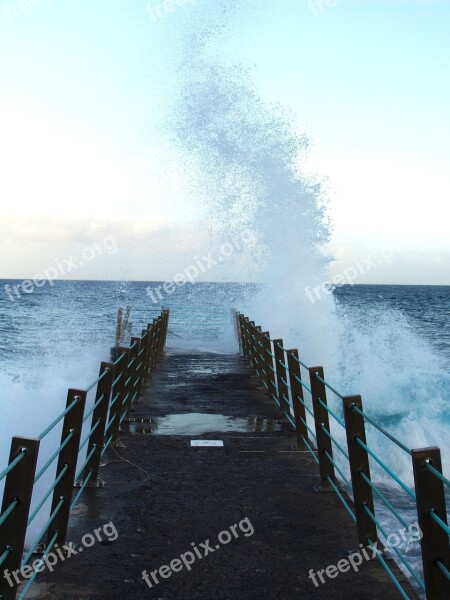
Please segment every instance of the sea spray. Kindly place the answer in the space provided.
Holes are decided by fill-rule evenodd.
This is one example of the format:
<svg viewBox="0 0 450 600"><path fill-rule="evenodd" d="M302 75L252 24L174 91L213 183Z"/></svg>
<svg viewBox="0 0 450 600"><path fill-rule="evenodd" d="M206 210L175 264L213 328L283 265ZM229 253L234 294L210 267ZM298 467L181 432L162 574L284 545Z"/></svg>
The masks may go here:
<svg viewBox="0 0 450 600"><path fill-rule="evenodd" d="M444 464L450 467L450 458L444 449L450 428L446 413L450 377L441 370L435 353L429 344L418 336L402 313L385 305L371 308L340 306L332 292L322 294L319 302L311 303L307 292L330 280L329 265L331 258L325 249L331 235L321 182L305 174L302 161L309 146L305 136L298 132L293 115L279 106L269 104L260 97L248 70L239 65L232 65L210 49L212 38L222 30L213 23L208 31L203 20L196 33L192 24L189 58L183 60L172 125L190 168L192 189L196 189L205 219L225 235L250 227L257 235L258 245L248 262L247 279L254 280L256 274L261 284L239 308L277 337L283 337L286 347L298 347L303 358L309 365L323 364L327 378L344 394L361 393L367 411L383 424L395 429L397 435L412 447L441 444L444 451ZM370 440L375 450L412 485L412 470L409 456L400 453L369 427ZM341 401L330 393L330 402L339 413ZM385 476L381 470L374 469L374 477L383 480Z"/></svg>

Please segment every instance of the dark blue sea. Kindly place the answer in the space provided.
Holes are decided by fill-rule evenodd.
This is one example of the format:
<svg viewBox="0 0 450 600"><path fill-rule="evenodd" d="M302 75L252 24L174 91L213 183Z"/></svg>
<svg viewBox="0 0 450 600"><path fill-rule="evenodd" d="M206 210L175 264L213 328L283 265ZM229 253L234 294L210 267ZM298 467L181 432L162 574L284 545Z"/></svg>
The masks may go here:
<svg viewBox="0 0 450 600"><path fill-rule="evenodd" d="M253 317L253 305L263 286L233 283L189 283L164 296L159 305L154 304L146 290L161 284L152 282L82 281L56 281L12 301L5 293L0 294L0 401L1 405L0 442L0 469L6 466L10 439L13 434L36 436L63 409L68 387L85 387L97 377L100 360L109 359L109 349L113 345L117 307L131 306L132 333L138 336L147 323L159 313L162 305L171 309L167 353L199 351L236 354L238 348L230 313L233 307ZM366 412L410 448L437 445L442 449L445 472L450 475L450 286L345 285L334 290L325 307L318 302L311 310L321 317L312 321L294 308L285 314L279 314L273 304L266 312L259 301L257 312L263 329L269 329L272 337L284 337L290 347L298 347L302 358L308 364L323 364L326 379L343 394L360 393ZM370 426L367 431L369 444L408 485L413 485L410 457ZM415 518L414 506L404 493L377 465L373 465L372 476L411 523ZM377 506L378 514L391 532L399 528L382 505ZM340 399L329 393L328 401L337 413L341 414ZM332 425L333 434L345 445L344 434L336 423ZM420 556L414 544L403 549L412 558ZM45 443L56 444L59 435L57 431ZM347 469L344 458L337 456L343 470Z"/></svg>

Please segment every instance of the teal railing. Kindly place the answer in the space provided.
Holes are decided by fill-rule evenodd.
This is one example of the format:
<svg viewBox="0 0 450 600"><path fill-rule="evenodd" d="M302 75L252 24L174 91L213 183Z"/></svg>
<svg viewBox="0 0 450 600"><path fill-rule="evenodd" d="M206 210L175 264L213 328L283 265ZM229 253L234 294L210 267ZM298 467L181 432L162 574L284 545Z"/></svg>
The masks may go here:
<svg viewBox="0 0 450 600"><path fill-rule="evenodd" d="M96 487L100 486L99 473L100 461L110 445L116 441L120 426L134 401L139 397L143 383L155 367L162 354L167 335L169 311L165 310L142 331L141 337L131 338L130 347L113 348L116 355L114 362L101 362L99 377L85 389L69 389L65 410L35 439L16 436L12 440L8 465L0 474L0 482L4 481L3 499L0 515L0 600L25 599L47 556L55 546L63 547L66 541L70 515L86 487ZM41 443L62 422L62 431L59 445L36 473ZM55 474L50 485L31 511L32 499L38 482L56 465ZM49 516L25 552L25 540L38 516L42 518L44 507L50 503ZM87 394L96 388L93 406L86 411ZM21 574L25 577L25 585L17 592ZM32 558L36 553L39 557L30 564ZM74 486L78 489L74 497Z"/></svg>
<svg viewBox="0 0 450 600"><path fill-rule="evenodd" d="M389 534L376 515L374 497L409 531L409 527L404 517L370 475L371 465L382 470L407 496L416 509L421 536L420 542L423 573L419 572L395 545L390 547L419 590L426 595L427 600L450 598L450 551L445 492L450 486L450 481L442 474L441 453L438 447L410 449L382 426L363 409L361 395L343 395L325 379L323 367L309 367L299 358L298 349L285 349L282 339L274 339L242 314L235 312L235 322L240 348L245 358L295 431L298 447L306 447L319 467L322 488L336 493L356 527L360 545L376 548L379 532L388 541ZM407 485L366 442L366 422L408 456L412 467L414 482L414 489ZM410 597L381 553L377 552L377 557L402 597L406 600ZM341 408L342 416L328 405L327 392L331 392ZM343 433L344 442L338 440L330 423L330 418Z"/></svg>

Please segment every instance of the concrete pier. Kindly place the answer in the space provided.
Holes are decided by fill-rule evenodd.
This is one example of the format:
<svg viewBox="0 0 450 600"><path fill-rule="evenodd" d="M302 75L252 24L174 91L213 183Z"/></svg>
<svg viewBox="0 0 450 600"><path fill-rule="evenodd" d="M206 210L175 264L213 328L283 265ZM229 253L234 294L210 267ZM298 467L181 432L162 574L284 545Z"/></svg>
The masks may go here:
<svg viewBox="0 0 450 600"><path fill-rule="evenodd" d="M99 600L150 599L185 600L336 599L393 600L401 597L376 559L345 569L341 561L342 573L336 567L340 561L348 559L348 550L359 548L354 526L335 493L317 493L312 489L319 481L317 466L308 452L298 450L292 429L238 355L188 354L166 354L150 378L139 401L133 405L122 425L118 446L108 449L101 471L104 488L86 489L71 519L68 539L73 541L77 554L55 564L53 573L43 572L27 597L54 600ZM223 446L192 447L195 440L223 442ZM396 568L399 581L406 582ZM144 569L149 582L143 580Z"/></svg>

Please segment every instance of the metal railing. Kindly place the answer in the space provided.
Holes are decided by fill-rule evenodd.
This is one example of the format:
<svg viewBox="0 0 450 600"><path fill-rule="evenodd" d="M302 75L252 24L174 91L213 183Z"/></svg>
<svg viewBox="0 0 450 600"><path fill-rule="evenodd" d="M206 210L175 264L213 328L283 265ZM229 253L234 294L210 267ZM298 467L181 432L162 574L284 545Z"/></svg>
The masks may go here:
<svg viewBox="0 0 450 600"><path fill-rule="evenodd" d="M375 547L378 540L378 531L387 539L388 535L375 513L374 494L404 527L408 528L406 521L371 477L369 464L373 461L414 501L417 512L417 520L422 536L420 541L423 570L423 578L397 548L393 548L397 556L428 600L442 600L450 598L450 548L445 493L445 487L450 488L450 481L443 475L440 449L436 447L410 449L364 411L361 396L340 394L325 378L323 366L309 367L299 359L298 349L285 349L282 339L274 339L242 314L235 311L235 321L240 349L253 370L294 429L296 434L298 447L306 447L319 467L322 490L336 493L356 526L359 543ZM367 421L388 440L410 456L414 479L414 489L410 489L367 443L365 425ZM380 552L376 555L402 597L408 600L408 595ZM341 402L343 418L328 406L327 390ZM337 440L330 427L330 417L345 433L345 447ZM336 449L344 458L350 473L350 482L333 454ZM309 425L307 414L314 421L314 429ZM307 382L302 375L302 370L307 373ZM311 401L305 401L305 390ZM353 499L346 495L345 487Z"/></svg>
<svg viewBox="0 0 450 600"><path fill-rule="evenodd" d="M167 336L169 310L163 310L159 316L142 331L141 337L131 338L130 347L114 348L119 357L113 362L101 362L99 377L85 389L69 389L65 409L36 439L14 436L12 440L8 465L0 474L0 482L5 480L0 520L0 600L16 600L18 584L12 573L27 569L27 582L20 594L19 600L24 598L41 569L42 561L55 546L63 547L66 541L70 514L86 487L96 487L100 486L99 473L100 461L107 449L117 438L120 425L126 416L132 404L140 395L143 383L154 369L162 354ZM62 421L61 442L41 469L36 473L41 441ZM27 531L48 500L51 504L48 518L25 553L24 548ZM36 484L49 469L56 465L55 478L30 515L31 503ZM96 393L92 408L86 412L87 393L96 386ZM38 560L29 564L34 553L40 555L40 565ZM82 440L82 432L87 426L89 430ZM79 489L73 498L74 487Z"/></svg>

